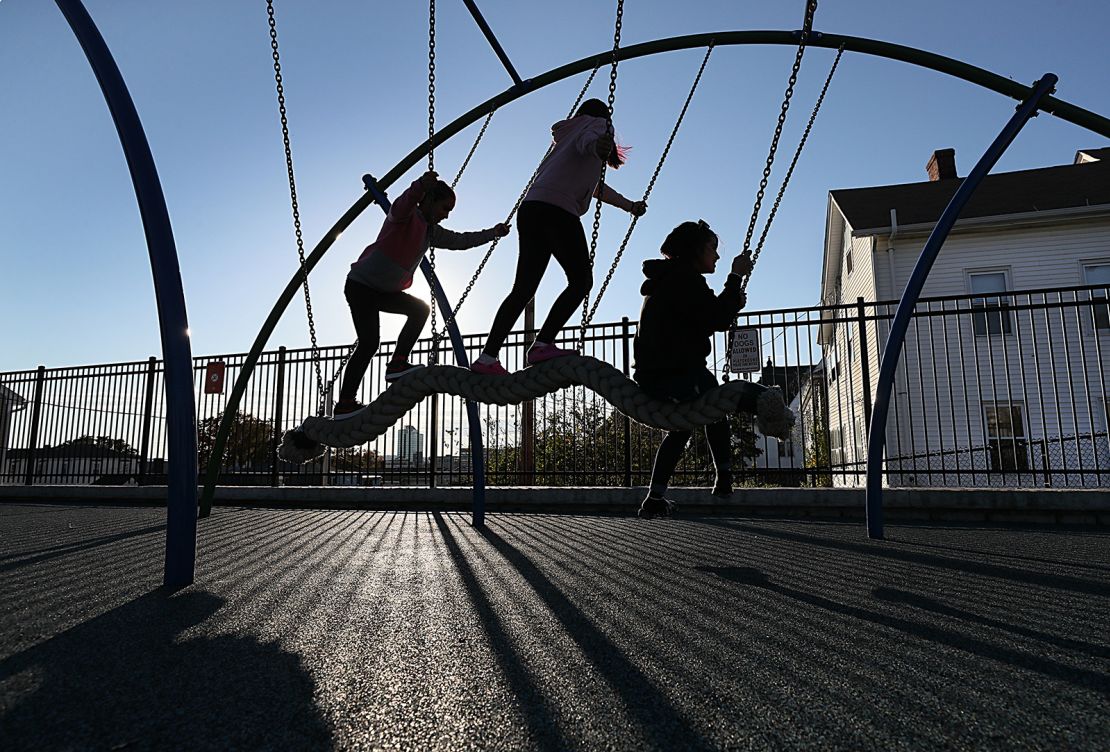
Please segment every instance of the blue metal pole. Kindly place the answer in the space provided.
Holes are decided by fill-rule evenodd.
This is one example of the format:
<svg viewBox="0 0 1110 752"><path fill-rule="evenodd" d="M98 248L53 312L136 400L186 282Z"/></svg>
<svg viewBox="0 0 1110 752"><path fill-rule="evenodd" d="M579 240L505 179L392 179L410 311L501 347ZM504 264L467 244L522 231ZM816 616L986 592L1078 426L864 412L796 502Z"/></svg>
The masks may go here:
<svg viewBox="0 0 1110 752"><path fill-rule="evenodd" d="M485 36L488 42L517 86L523 83L521 78L518 74L507 55L498 41L473 0L463 0L468 9Z"/></svg>
<svg viewBox="0 0 1110 752"><path fill-rule="evenodd" d="M1047 73L1032 86L1031 92L1017 108L1015 113L969 174L963 181L945 209L925 244L901 298L883 351L869 430L866 484L866 520L868 538L883 539L882 490L882 467L887 417L896 369L913 311L929 272L944 242L966 204L982 181L1028 121L1035 116L1042 99L1052 93L1058 78L1053 74Z"/></svg>
<svg viewBox="0 0 1110 752"><path fill-rule="evenodd" d="M84 50L101 88L115 124L127 160L143 223L154 282L163 351L167 397L167 443L170 462L169 469L167 507L167 538L163 584L174 587L191 584L194 579L197 519L197 444L191 351L186 307L176 248L165 200L151 152L139 117L121 74L104 40L80 0L55 0Z"/></svg>
<svg viewBox="0 0 1110 752"><path fill-rule="evenodd" d="M469 400L465 403L467 409L474 481L472 501L472 525L479 526L484 524L485 485L484 464L484 456L480 418L477 404ZM448 330L457 364L466 369L470 365L458 326L451 318L453 308L429 263L426 258L421 261L420 268L432 289L439 307L445 319L449 320ZM392 204L371 175L363 175L363 181L365 186L386 214Z"/></svg>

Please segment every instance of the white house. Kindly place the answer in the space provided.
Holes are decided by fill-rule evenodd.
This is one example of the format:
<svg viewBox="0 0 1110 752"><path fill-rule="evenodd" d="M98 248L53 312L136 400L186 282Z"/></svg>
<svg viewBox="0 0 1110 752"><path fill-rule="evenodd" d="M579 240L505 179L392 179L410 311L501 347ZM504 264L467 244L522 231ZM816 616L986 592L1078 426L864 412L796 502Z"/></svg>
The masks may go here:
<svg viewBox="0 0 1110 752"><path fill-rule="evenodd" d="M886 438L889 485L1110 486L1110 441L1107 437L1107 399L1110 386L1110 310L1105 303L1110 282L1110 148L1079 151L1072 164L988 175L960 216L929 275L921 296L946 299L919 305L900 360ZM845 305L836 315L825 315L818 340L823 350L832 464L847 470L836 483L859 484L866 451L865 412L877 378L879 357L896 304L872 306L877 301L898 301L930 231L960 184L951 149L935 152L927 165L929 181L829 192L821 290L824 305ZM856 306L859 297L867 302L867 319L861 329Z"/></svg>
<svg viewBox="0 0 1110 752"><path fill-rule="evenodd" d="M765 436L754 429L756 446L763 451L751 462L755 470L769 470L768 477L783 485L793 485L801 482L802 476L795 471L805 466L804 443L808 439L806 426L797 428L791 438L784 440ZM759 383L765 386L776 386L780 388L789 408L797 415L801 414L802 394L813 368L809 366L776 366L769 357L760 374Z"/></svg>
<svg viewBox="0 0 1110 752"><path fill-rule="evenodd" d="M13 414L26 408L27 402L21 395L0 384L0 475L2 475L2 469L7 467L6 461L10 440L11 425Z"/></svg>

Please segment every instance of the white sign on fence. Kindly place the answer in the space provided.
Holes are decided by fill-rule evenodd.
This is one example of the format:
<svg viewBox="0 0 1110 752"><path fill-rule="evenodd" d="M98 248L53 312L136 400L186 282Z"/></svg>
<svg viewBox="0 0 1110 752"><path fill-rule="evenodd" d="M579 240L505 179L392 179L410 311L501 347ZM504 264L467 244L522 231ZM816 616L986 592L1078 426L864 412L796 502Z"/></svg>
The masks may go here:
<svg viewBox="0 0 1110 752"><path fill-rule="evenodd" d="M759 371L762 367L760 329L752 327L753 328L738 328L730 331L731 346L730 353L730 370L735 373L747 373Z"/></svg>

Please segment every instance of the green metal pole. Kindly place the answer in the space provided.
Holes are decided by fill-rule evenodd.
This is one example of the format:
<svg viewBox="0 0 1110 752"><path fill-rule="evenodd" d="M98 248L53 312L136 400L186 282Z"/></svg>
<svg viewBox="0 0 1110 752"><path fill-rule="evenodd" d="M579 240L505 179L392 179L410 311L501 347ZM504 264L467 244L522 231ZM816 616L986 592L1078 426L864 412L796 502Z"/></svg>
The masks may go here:
<svg viewBox="0 0 1110 752"><path fill-rule="evenodd" d="M987 70L950 58L914 48L860 37L813 32L807 41L808 46L850 51L897 61L926 68L963 80L1022 102L1033 92L1033 88ZM516 85L489 99L460 116L410 152L377 182L383 191L426 156L430 149L443 143L490 112L531 92L609 62L615 52L609 49L554 69ZM275 327L302 283L302 271L298 268L263 325L242 367L231 393L217 433L208 466L200 505L202 518L210 513L222 456L238 406L257 361ZM704 47L712 42L717 46L768 45L797 46L799 31L729 31L672 37L625 47L616 51L618 60L623 61L668 52ZM1110 119L1048 95L1041 101L1040 110L1110 139ZM304 273L311 271L337 238L374 200L365 192L333 226L305 260Z"/></svg>

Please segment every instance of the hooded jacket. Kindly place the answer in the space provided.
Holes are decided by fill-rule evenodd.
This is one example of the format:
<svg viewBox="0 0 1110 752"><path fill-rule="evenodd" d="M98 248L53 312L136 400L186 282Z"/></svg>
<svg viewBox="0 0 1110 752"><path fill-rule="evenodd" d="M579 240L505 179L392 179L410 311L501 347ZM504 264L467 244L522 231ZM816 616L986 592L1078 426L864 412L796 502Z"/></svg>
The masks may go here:
<svg viewBox="0 0 1110 752"><path fill-rule="evenodd" d="M728 274L721 294L715 294L709 286L704 275L697 271L685 259L655 259L643 262L643 272L646 278L641 287L643 301L637 333L634 339L634 368L638 371L684 371L704 369L711 350L713 332L728 330L741 307L742 295L740 276Z"/></svg>
<svg viewBox="0 0 1110 752"><path fill-rule="evenodd" d="M553 149L542 162L531 188L525 197L525 201L539 201L557 206L576 216L581 216L588 211L592 199L596 194L606 203L627 211L631 210L633 202L603 183L599 184L602 162L595 152L595 143L607 130L607 119L586 115L581 115L556 122L552 127Z"/></svg>
<svg viewBox="0 0 1110 752"><path fill-rule="evenodd" d="M495 228L470 232L456 232L428 222L418 207L426 192L418 178L392 204L377 238L351 266L347 278L382 292L397 292L411 287L413 275L430 246L451 250L463 250L490 242L496 237Z"/></svg>

